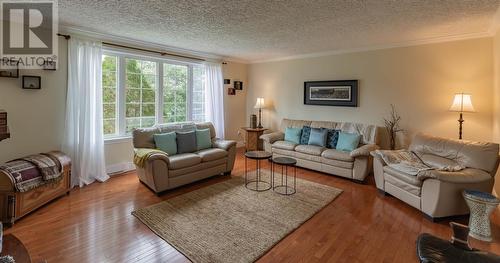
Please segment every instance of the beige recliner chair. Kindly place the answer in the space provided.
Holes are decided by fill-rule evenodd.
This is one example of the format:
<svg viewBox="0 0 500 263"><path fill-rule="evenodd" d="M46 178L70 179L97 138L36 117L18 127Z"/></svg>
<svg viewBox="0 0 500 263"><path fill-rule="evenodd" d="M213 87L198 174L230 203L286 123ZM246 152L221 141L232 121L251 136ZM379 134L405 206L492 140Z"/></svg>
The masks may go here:
<svg viewBox="0 0 500 263"><path fill-rule="evenodd" d="M236 141L222 140L215 137L215 130L212 123L174 123L151 128L137 129L133 130L133 143L135 149L144 148L156 148L153 136L155 134L176 131L187 131L197 129L210 129L212 144L212 148L202 150L191 153L186 153L171 155L161 152L156 152L148 157L142 168L136 165L138 178L151 189L157 193L184 185L189 183L220 174L224 174L229 175L234 165L236 153Z"/></svg>
<svg viewBox="0 0 500 263"><path fill-rule="evenodd" d="M382 158L372 152L374 159L374 174L377 188L399 199L420 210L432 219L468 214L469 210L462 196L463 189L472 189L491 193L494 183L494 177L498 167L499 155L499 145L494 143L484 143L447 139L421 134L417 134L410 145L409 150L414 152L424 163L433 167L461 166L466 168L462 170L453 172L434 170L426 171L419 177L396 170L386 165Z"/></svg>

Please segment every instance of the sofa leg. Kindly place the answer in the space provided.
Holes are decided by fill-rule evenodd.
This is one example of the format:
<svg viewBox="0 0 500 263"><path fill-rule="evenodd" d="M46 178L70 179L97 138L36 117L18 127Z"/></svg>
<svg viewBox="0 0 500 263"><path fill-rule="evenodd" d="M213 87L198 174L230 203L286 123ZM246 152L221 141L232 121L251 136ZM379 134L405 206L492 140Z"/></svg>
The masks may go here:
<svg viewBox="0 0 500 263"><path fill-rule="evenodd" d="M226 176L230 176L232 171L227 171L229 172L224 172L225 177Z"/></svg>
<svg viewBox="0 0 500 263"><path fill-rule="evenodd" d="M379 193L385 196L388 196L389 194L383 190L379 189L377 189Z"/></svg>

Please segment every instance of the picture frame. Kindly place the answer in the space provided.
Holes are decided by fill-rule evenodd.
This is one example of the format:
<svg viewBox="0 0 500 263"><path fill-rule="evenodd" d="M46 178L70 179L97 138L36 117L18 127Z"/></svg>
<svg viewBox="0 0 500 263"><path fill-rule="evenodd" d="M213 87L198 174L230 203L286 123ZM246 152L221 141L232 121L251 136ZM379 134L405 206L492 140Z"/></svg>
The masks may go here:
<svg viewBox="0 0 500 263"><path fill-rule="evenodd" d="M358 107L358 80L331 80L329 81L310 81L304 82L304 104L307 105L332 106L353 107Z"/></svg>
<svg viewBox="0 0 500 263"><path fill-rule="evenodd" d="M41 89L41 77L39 76L30 76L24 75L22 78L22 88L25 89L34 89L36 90Z"/></svg>
<svg viewBox="0 0 500 263"><path fill-rule="evenodd" d="M236 95L236 90L233 88L228 88L228 95Z"/></svg>
<svg viewBox="0 0 500 263"><path fill-rule="evenodd" d="M11 78L19 78L19 61L13 61L9 60L5 61L1 61L2 65L7 64L11 65L15 65L15 68L7 68L9 69L4 68L0 68L0 77Z"/></svg>
<svg viewBox="0 0 500 263"><path fill-rule="evenodd" d="M224 85L229 85L230 83L230 79L224 79Z"/></svg>
<svg viewBox="0 0 500 263"><path fill-rule="evenodd" d="M234 89L237 90L243 90L243 82L241 81L234 81Z"/></svg>

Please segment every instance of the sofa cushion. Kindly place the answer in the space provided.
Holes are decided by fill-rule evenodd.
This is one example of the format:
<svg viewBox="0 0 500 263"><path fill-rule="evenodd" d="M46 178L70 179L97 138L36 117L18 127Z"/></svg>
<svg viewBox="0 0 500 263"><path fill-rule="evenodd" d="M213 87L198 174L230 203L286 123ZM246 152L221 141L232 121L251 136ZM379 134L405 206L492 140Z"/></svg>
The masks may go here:
<svg viewBox="0 0 500 263"><path fill-rule="evenodd" d="M489 173L488 173L483 170L471 168L467 168L460 171L453 172L433 170L423 172L428 174L421 178L434 178L442 181L454 183L476 183L491 180L493 180Z"/></svg>
<svg viewBox="0 0 500 263"><path fill-rule="evenodd" d="M301 134L301 137L300 144L305 145L307 145L308 144L311 131L311 127L307 126L303 126Z"/></svg>
<svg viewBox="0 0 500 263"><path fill-rule="evenodd" d="M327 149L320 155L323 157L329 159L339 160L342 161L353 162L354 160L354 158L350 156L349 152L340 151L335 149Z"/></svg>
<svg viewBox="0 0 500 263"><path fill-rule="evenodd" d="M326 147L331 149L335 149L338 142L338 138L339 136L340 130L330 129L328 131L327 138Z"/></svg>
<svg viewBox="0 0 500 263"><path fill-rule="evenodd" d="M394 169L388 166L384 166L383 171L384 169L384 172L405 182L412 185L416 186L420 186L422 185L422 181L417 178L417 176L411 175L405 173Z"/></svg>
<svg viewBox="0 0 500 263"><path fill-rule="evenodd" d="M310 145L314 145L324 147L326 146L326 142L327 138L328 130L323 128L311 128L311 132L308 143Z"/></svg>
<svg viewBox="0 0 500 263"><path fill-rule="evenodd" d="M179 154L172 156L168 156L169 162L169 168L173 170L187 167L201 163L202 159L200 155L192 153L182 153L184 154Z"/></svg>
<svg viewBox="0 0 500 263"><path fill-rule="evenodd" d="M197 151L196 136L196 134L194 130L193 131L185 132L176 132L177 140L177 152L180 153L191 153Z"/></svg>
<svg viewBox="0 0 500 263"><path fill-rule="evenodd" d="M292 128L288 127L285 131L285 135L284 140L290 142L297 144L299 144L300 143L302 130L301 128Z"/></svg>
<svg viewBox="0 0 500 263"><path fill-rule="evenodd" d="M390 174L386 174L384 177L385 181L397 187L406 191L416 196L420 196L421 194L421 190L422 190L421 186L417 186L409 183L405 181L398 177L394 176Z"/></svg>
<svg viewBox="0 0 500 263"><path fill-rule="evenodd" d="M274 148L275 148L287 150L294 150L297 145L297 144L292 142L286 141L277 141L272 144L273 149Z"/></svg>
<svg viewBox="0 0 500 263"><path fill-rule="evenodd" d="M195 153L201 157L202 162L206 162L215 160L223 158L227 156L228 155L227 151L217 148L211 148L207 149L201 150Z"/></svg>
<svg viewBox="0 0 500 263"><path fill-rule="evenodd" d="M210 129L206 128L208 129L197 129L196 132L196 138L197 150L201 150L211 148L212 146L210 131Z"/></svg>
<svg viewBox="0 0 500 263"><path fill-rule="evenodd" d="M354 162L342 161L334 159L331 159L323 157L321 159L321 163L332 166L344 168L348 169L352 169L354 165Z"/></svg>
<svg viewBox="0 0 500 263"><path fill-rule="evenodd" d="M170 132L168 133L154 134L153 137L157 148L166 153L169 155L173 155L177 154L177 150L176 133L174 132Z"/></svg>
<svg viewBox="0 0 500 263"><path fill-rule="evenodd" d="M310 145L299 145L295 147L295 151L298 152L312 155L319 156L321 155L325 148L320 146Z"/></svg>
<svg viewBox="0 0 500 263"><path fill-rule="evenodd" d="M361 136L361 135L353 133L349 133L341 132L340 131L338 141L336 147L336 149L350 152L357 148L360 142Z"/></svg>

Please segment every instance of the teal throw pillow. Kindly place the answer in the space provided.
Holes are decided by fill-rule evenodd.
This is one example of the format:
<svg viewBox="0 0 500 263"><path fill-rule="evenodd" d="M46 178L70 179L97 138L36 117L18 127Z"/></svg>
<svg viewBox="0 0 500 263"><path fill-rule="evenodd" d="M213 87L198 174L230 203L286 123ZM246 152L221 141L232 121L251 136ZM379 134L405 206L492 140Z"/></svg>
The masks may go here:
<svg viewBox="0 0 500 263"><path fill-rule="evenodd" d="M359 144L361 137L361 135L352 133L348 133L340 132L339 135L338 141L336 147L337 150L346 151L350 152L357 148Z"/></svg>
<svg viewBox="0 0 500 263"><path fill-rule="evenodd" d="M296 144L300 144L300 141L302 132L302 128L287 128L286 127L284 140L290 142L292 142Z"/></svg>
<svg viewBox="0 0 500 263"><path fill-rule="evenodd" d="M170 133L154 134L153 137L155 142L156 148L160 149L161 151L165 152L169 155L173 155L177 154L176 132L168 132Z"/></svg>
<svg viewBox="0 0 500 263"><path fill-rule="evenodd" d="M210 131L209 129L197 129L196 132L196 137L197 149L200 150L206 149L212 147Z"/></svg>
<svg viewBox="0 0 500 263"><path fill-rule="evenodd" d="M309 145L313 145L325 147L327 138L328 130L329 129L319 128L311 128L311 131L308 143Z"/></svg>

